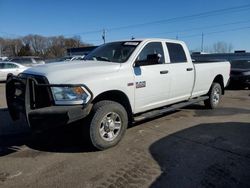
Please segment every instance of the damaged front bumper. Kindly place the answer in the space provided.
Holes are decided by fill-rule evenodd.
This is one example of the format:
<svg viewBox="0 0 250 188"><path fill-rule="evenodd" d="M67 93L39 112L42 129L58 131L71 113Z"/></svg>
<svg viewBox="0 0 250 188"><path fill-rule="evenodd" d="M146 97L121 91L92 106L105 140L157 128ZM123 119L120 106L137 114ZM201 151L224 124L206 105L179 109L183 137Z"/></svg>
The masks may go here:
<svg viewBox="0 0 250 188"><path fill-rule="evenodd" d="M89 114L92 107L91 101L92 99L92 94L90 90L84 85L55 84L50 84L46 78L42 76L38 76L22 74L23 75L16 76L9 74L7 78L6 85L6 96L8 108L10 114L13 120L17 120L20 119L22 113L25 115L28 125L33 129L38 130L42 130L50 128L68 124L75 121L79 120L85 117ZM55 105L50 88L53 87L70 87L72 86L81 86L88 90L91 95L91 99L89 100L87 104L75 105Z"/></svg>

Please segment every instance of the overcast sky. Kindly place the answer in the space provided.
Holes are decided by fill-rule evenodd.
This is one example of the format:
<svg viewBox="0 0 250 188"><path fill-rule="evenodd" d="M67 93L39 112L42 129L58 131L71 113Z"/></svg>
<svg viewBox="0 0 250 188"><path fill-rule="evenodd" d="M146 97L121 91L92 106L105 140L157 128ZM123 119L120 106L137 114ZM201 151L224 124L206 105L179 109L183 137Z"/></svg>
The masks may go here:
<svg viewBox="0 0 250 188"><path fill-rule="evenodd" d="M250 51L250 0L211 0L207 1L203 0L190 0L186 1L174 0L169 1L157 0L144 1L128 0L124 1L114 0L99 1L95 0L88 1L80 0L62 0L58 1L48 0L0 0L0 37L4 37L13 38L30 34L38 34L46 36L64 35L66 37L70 37L75 35L79 35L83 41L97 45L102 43L102 30L106 29L106 40L110 41L122 39L128 39L132 37L139 38L151 37L170 38L177 38L186 42L191 50L200 50L201 44L202 32L204 37L204 48L212 46L215 42L222 41L233 44L234 50L245 50Z"/></svg>

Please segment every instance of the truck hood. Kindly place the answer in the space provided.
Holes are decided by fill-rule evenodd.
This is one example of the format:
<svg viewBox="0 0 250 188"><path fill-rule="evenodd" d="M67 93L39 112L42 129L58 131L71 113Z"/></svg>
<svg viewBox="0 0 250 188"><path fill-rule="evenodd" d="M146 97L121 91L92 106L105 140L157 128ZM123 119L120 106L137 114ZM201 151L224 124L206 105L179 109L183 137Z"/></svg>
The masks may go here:
<svg viewBox="0 0 250 188"><path fill-rule="evenodd" d="M77 61L77 62L72 61L70 62L60 62L42 65L30 68L23 72L23 73L35 75L39 75L47 77L47 78L51 84L78 84L82 83L83 79L95 76L114 72L118 71L120 67L120 63L115 63L103 61L80 61L82 62Z"/></svg>

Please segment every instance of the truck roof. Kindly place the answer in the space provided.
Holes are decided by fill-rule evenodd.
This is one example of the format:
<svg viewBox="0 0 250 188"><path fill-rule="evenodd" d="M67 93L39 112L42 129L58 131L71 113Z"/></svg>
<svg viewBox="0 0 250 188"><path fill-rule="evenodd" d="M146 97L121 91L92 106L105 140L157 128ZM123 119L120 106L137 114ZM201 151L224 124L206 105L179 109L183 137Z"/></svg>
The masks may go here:
<svg viewBox="0 0 250 188"><path fill-rule="evenodd" d="M133 38L135 39L125 40L118 40L115 42L122 41L126 41L130 42L131 40L131 42L136 41L142 41L140 42L144 41L144 42L148 41L146 42L151 41L163 41L177 43L185 43L183 41L171 39L159 38Z"/></svg>

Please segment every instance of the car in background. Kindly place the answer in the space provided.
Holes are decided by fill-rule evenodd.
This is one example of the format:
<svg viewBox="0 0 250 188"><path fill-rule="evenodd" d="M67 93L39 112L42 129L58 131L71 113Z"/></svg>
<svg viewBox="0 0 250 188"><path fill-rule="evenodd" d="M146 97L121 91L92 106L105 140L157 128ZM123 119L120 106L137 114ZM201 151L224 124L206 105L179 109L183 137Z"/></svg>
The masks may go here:
<svg viewBox="0 0 250 188"><path fill-rule="evenodd" d="M58 59L55 59L56 62L60 62L69 61L74 57L72 56L65 56Z"/></svg>
<svg viewBox="0 0 250 188"><path fill-rule="evenodd" d="M73 61L80 61L84 60L85 55L77 55L75 56L65 56L60 58L50 59L46 60L46 63L54 63L63 62L65 63Z"/></svg>
<svg viewBox="0 0 250 188"><path fill-rule="evenodd" d="M230 80L230 85L231 87L244 88L248 87L249 90L250 88L250 60L234 60L229 63L231 63Z"/></svg>
<svg viewBox="0 0 250 188"><path fill-rule="evenodd" d="M23 65L16 63L12 62L8 62L2 61L0 63L0 81L6 81L7 75L10 73L14 74L12 75L17 75L22 72L28 68L30 67L24 66Z"/></svg>
<svg viewBox="0 0 250 188"><path fill-rule="evenodd" d="M4 61L8 59L8 57L4 56L5 57L0 57L0 61Z"/></svg>
<svg viewBox="0 0 250 188"><path fill-rule="evenodd" d="M45 62L42 58L33 56L24 56L22 57L18 57L10 58L9 60L10 62L14 62L25 66L34 66L38 65L45 64Z"/></svg>
<svg viewBox="0 0 250 188"><path fill-rule="evenodd" d="M66 56L59 59L59 61L71 61L80 60L84 60L85 55L78 55L74 56Z"/></svg>

